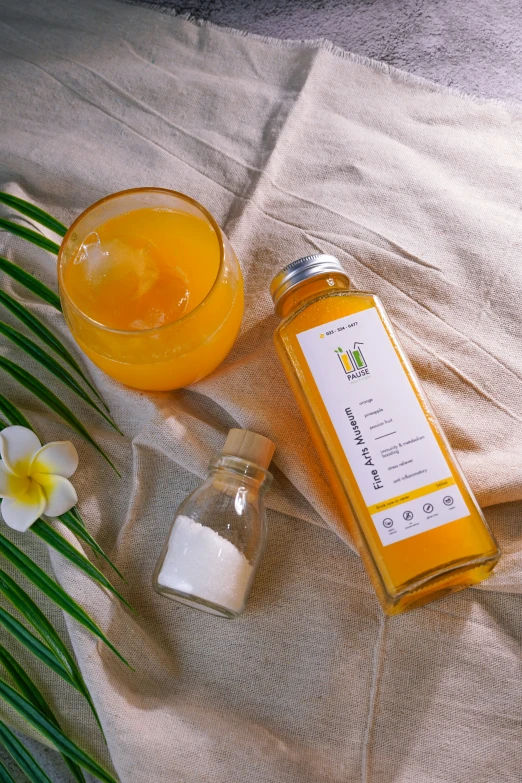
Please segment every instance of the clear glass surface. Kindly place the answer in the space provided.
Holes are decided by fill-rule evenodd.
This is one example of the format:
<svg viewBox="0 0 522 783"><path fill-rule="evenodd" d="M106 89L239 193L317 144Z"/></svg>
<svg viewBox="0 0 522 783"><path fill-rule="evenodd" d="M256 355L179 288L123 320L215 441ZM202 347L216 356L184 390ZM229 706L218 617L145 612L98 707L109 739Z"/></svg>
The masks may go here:
<svg viewBox="0 0 522 783"><path fill-rule="evenodd" d="M210 465L210 474L202 486L195 490L181 505L177 511L154 574L153 585L156 592L209 613L229 618L238 617L244 610L249 592L266 543L267 527L263 496L271 482L271 474L258 466L239 458L227 455L214 458Z"/></svg>

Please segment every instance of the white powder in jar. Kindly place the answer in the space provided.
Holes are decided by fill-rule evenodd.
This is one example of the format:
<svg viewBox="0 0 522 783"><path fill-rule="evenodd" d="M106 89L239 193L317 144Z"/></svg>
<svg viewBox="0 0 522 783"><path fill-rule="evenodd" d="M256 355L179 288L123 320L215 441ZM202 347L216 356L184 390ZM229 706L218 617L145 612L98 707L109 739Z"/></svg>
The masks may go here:
<svg viewBox="0 0 522 783"><path fill-rule="evenodd" d="M242 609L252 570L252 566L243 554L230 542L211 529L185 516L179 516L175 522L170 537L167 552L157 580L160 586L198 597L234 612L238 612Z"/></svg>

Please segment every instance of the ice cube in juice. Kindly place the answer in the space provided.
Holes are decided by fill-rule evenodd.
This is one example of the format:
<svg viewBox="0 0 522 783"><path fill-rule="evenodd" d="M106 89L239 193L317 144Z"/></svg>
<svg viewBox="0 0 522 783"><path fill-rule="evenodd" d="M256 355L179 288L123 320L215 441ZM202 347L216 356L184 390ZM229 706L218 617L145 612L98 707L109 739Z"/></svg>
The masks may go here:
<svg viewBox="0 0 522 783"><path fill-rule="evenodd" d="M86 237L73 262L67 266L64 275L65 285L70 296L78 307L92 319L110 328L122 330L142 330L156 328L177 320L197 306L212 287L219 267L219 249L217 237L210 227L196 216L168 210L152 209L140 209L111 218Z"/></svg>

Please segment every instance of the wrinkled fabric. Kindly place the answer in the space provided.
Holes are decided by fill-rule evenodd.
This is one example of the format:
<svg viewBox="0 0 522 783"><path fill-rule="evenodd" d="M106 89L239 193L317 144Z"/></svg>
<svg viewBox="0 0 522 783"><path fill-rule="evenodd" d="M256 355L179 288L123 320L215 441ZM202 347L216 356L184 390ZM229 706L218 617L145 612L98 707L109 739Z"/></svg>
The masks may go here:
<svg viewBox="0 0 522 783"><path fill-rule="evenodd" d="M522 763L521 611L522 607L522 327L520 107L467 98L323 44L281 45L106 0L0 1L0 188L39 204L67 224L91 203L111 192L140 185L173 188L196 198L216 216L237 252L245 277L246 307L241 333L229 357L213 374L187 391L141 394L113 382L81 356L60 315L5 276L1 284L58 333L99 387L125 437L120 437L48 375L44 382L78 413L121 470L121 480L92 449L4 374L0 391L20 405L44 441L72 439L81 456L74 482L88 527L126 576L122 591L138 612L134 617L60 557L31 539L13 535L97 620L136 671L125 668L105 646L37 597L70 640L108 737L106 748L83 702L63 681L17 652L79 743L116 769L122 783L347 783L519 782ZM267 286L283 264L315 251L336 254L357 288L378 293L384 302L504 553L489 582L400 617L385 619L344 530L329 487L274 352L271 335L277 323ZM177 505L198 484L231 425L253 429L275 440L274 487L268 496L269 542L245 616L230 623L158 597L151 588L152 573ZM55 262L49 253L0 233L0 251L56 288ZM20 354L3 340L1 353L20 362Z"/></svg>

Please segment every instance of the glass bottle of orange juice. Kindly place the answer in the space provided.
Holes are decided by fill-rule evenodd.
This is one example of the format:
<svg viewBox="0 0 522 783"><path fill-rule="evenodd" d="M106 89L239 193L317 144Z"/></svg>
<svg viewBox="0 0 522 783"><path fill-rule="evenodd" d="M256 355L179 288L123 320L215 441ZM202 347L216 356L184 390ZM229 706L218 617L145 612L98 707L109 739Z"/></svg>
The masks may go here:
<svg viewBox="0 0 522 783"><path fill-rule="evenodd" d="M348 277L337 258L324 254L305 257L288 265L272 281L271 292L277 312L283 319L275 334L275 346L342 512L346 526L355 541L385 613L396 614L484 580L500 558L498 547L377 295L351 290Z"/></svg>

